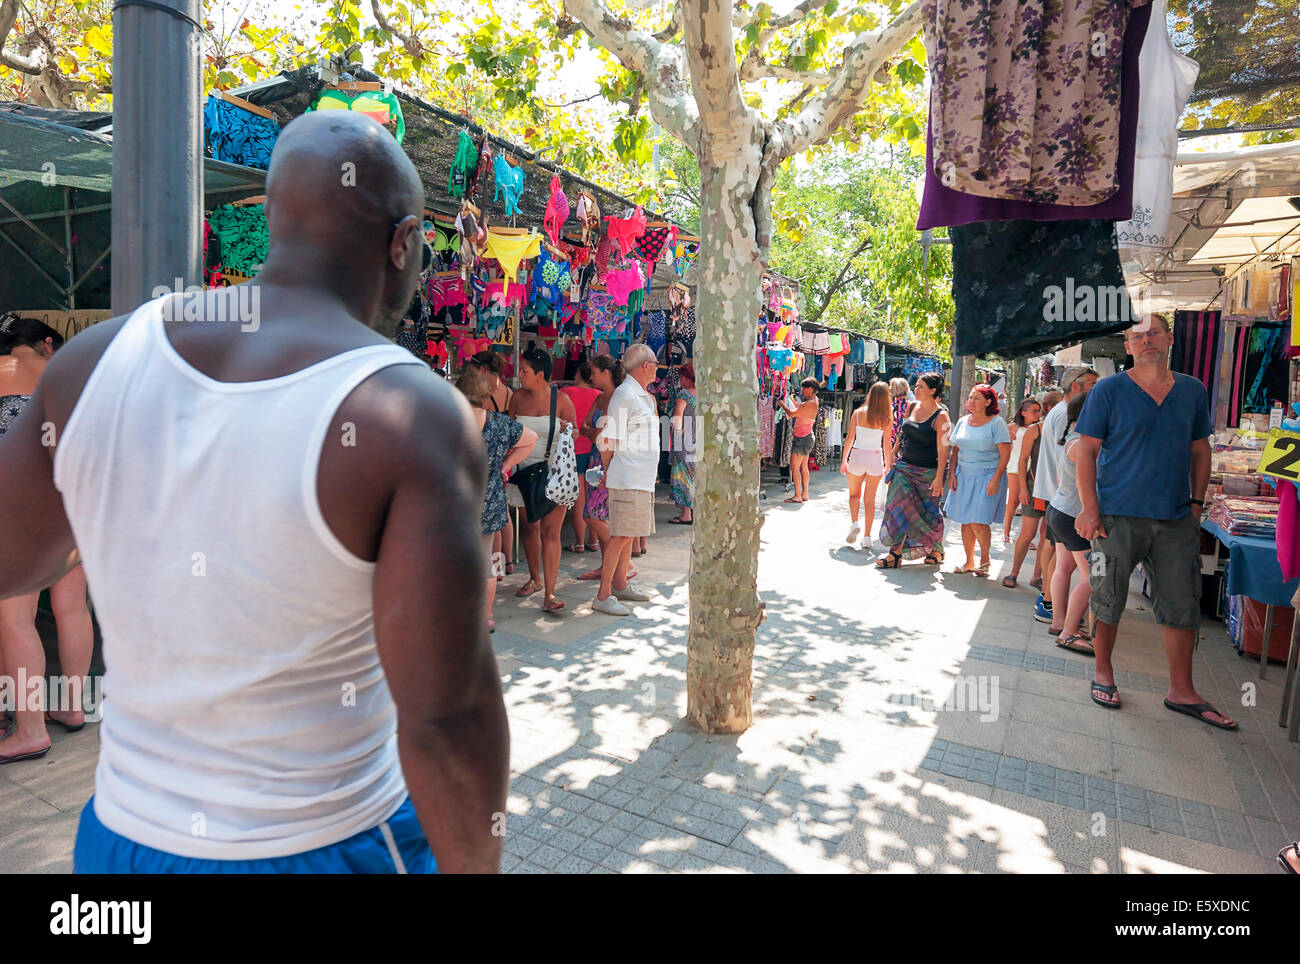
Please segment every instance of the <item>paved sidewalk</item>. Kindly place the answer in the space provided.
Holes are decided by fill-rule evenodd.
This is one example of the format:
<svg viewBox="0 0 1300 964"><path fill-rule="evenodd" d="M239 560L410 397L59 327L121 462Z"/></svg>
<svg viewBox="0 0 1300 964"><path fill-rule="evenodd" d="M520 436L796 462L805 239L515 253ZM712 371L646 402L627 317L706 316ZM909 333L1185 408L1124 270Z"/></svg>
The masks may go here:
<svg viewBox="0 0 1300 964"><path fill-rule="evenodd" d="M786 506L778 486L762 504L764 523L759 585L767 608L755 655L755 725L740 737L706 737L683 722L690 528L666 525L672 506L664 505L638 580L661 595L622 620L590 611L594 585L573 580L595 557L565 553L559 594L572 611L561 619L540 613L541 594L520 602L512 591L527 578L524 565L503 583L494 635L511 720L513 776L505 862L507 872L1177 872L1278 872L1272 855L1300 831L1300 754L1277 725L1281 669L1258 683L1258 666L1234 654L1219 623L1207 623L1195 660L1201 694L1241 722L1239 733L1220 732L1162 708L1166 667L1158 631L1139 596L1131 598L1116 657L1123 710L1107 711L1089 702L1090 660L1058 650L1046 627L1030 619L1033 592L1000 587L1010 556L999 549L987 581L910 563L888 574L872 568L878 552L845 547L847 497L838 474L814 473L813 503ZM0 769L0 871L68 870L78 810L90 793L97 739L90 727L80 735L58 736L47 760ZM949 567L961 556L956 527L950 525ZM1257 706L1241 706L1245 683L1257 683Z"/></svg>

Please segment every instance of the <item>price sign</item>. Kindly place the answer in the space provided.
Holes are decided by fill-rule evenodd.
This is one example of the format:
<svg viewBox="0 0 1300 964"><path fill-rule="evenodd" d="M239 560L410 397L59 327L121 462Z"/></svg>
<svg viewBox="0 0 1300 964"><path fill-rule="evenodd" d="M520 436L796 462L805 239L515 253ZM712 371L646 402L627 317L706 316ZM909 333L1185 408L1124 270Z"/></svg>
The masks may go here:
<svg viewBox="0 0 1300 964"><path fill-rule="evenodd" d="M1300 482L1300 433L1275 429L1269 432L1267 444L1263 451L1257 471L1262 475L1266 475L1294 482Z"/></svg>

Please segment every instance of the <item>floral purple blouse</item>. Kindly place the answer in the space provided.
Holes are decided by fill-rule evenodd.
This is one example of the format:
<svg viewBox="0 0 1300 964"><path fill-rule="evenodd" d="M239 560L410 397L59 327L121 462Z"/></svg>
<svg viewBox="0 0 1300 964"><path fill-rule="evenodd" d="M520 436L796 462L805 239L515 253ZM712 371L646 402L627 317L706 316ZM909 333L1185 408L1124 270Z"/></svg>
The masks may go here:
<svg viewBox="0 0 1300 964"><path fill-rule="evenodd" d="M968 194L1041 203L1091 205L1106 200L1120 188L1118 165L1123 40L1131 9L1149 4L1150 0L924 0L925 35L932 68L931 116L934 172L946 187Z"/></svg>

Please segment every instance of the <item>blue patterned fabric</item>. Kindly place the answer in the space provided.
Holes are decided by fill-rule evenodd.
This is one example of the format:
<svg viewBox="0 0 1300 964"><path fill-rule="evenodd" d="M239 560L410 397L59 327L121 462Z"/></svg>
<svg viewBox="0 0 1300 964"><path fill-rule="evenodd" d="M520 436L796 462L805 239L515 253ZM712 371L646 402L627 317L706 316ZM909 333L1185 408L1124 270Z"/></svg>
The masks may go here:
<svg viewBox="0 0 1300 964"><path fill-rule="evenodd" d="M250 112L210 94L204 109L205 140L208 155L217 160L267 170L269 166L272 149L281 129L278 122Z"/></svg>

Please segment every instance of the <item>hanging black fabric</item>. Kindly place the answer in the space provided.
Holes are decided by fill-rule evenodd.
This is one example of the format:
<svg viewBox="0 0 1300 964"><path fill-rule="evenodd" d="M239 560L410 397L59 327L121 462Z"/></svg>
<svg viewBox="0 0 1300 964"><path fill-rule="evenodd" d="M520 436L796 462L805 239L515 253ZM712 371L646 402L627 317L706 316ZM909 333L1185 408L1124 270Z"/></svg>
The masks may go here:
<svg viewBox="0 0 1300 964"><path fill-rule="evenodd" d="M1173 328L1174 340L1171 358L1171 369L1176 372L1192 375L1202 382L1210 394L1214 394L1217 382L1220 357L1219 343L1222 332L1221 312L1216 311L1176 311L1174 317Z"/></svg>
<svg viewBox="0 0 1300 964"><path fill-rule="evenodd" d="M956 309L954 355L981 355L992 352L1008 357L1028 355L1129 328L1134 322L1116 245L1113 221L1088 219L1056 222L1016 221L980 222L950 228L953 251L953 290Z"/></svg>

